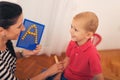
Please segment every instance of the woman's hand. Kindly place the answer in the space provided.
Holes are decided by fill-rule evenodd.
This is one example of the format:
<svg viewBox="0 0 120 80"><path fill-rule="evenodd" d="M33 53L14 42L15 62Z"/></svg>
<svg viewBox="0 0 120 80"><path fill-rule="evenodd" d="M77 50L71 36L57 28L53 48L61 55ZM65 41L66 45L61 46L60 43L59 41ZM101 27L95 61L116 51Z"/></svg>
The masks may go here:
<svg viewBox="0 0 120 80"><path fill-rule="evenodd" d="M35 50L30 51L32 50L28 50L24 49L23 52L23 54L21 54L25 57L28 57L32 55L36 55L40 52L41 46L39 45L37 45Z"/></svg>
<svg viewBox="0 0 120 80"><path fill-rule="evenodd" d="M60 63L57 63L53 65L49 68L46 70L46 73L49 75L47 76L51 76L57 73L59 73L63 72L64 66L63 67L63 62L58 62Z"/></svg>

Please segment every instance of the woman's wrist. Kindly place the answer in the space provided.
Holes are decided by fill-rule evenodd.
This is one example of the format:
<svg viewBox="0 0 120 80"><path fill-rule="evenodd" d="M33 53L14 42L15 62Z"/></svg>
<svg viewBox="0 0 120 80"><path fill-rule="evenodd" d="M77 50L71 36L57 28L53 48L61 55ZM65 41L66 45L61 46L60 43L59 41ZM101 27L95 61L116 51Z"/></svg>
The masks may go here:
<svg viewBox="0 0 120 80"><path fill-rule="evenodd" d="M16 50L16 57L19 58L23 58L24 57L23 52L22 50L18 50L17 52Z"/></svg>
<svg viewBox="0 0 120 80"><path fill-rule="evenodd" d="M21 57L28 57L30 56L26 55L24 50L19 50L19 53Z"/></svg>
<svg viewBox="0 0 120 80"><path fill-rule="evenodd" d="M23 50L19 50L20 57L24 57L23 52Z"/></svg>
<svg viewBox="0 0 120 80"><path fill-rule="evenodd" d="M20 57L30 57L24 54L24 50L19 50L19 53Z"/></svg>

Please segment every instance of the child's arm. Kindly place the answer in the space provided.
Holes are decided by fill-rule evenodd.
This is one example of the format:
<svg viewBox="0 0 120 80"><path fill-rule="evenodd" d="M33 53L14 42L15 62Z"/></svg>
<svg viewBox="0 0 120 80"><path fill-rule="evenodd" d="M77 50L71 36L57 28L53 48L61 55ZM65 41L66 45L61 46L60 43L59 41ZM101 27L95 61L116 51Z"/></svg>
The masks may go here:
<svg viewBox="0 0 120 80"><path fill-rule="evenodd" d="M69 57L65 57L65 59L63 61L64 71L67 66L69 62ZM58 73L54 78L54 80L60 80L62 73Z"/></svg>
<svg viewBox="0 0 120 80"><path fill-rule="evenodd" d="M104 80L104 78L102 74L103 73L99 74L98 74L94 76L93 80Z"/></svg>
<svg viewBox="0 0 120 80"><path fill-rule="evenodd" d="M64 69L65 69L69 63L69 57L66 56L64 60L63 59Z"/></svg>

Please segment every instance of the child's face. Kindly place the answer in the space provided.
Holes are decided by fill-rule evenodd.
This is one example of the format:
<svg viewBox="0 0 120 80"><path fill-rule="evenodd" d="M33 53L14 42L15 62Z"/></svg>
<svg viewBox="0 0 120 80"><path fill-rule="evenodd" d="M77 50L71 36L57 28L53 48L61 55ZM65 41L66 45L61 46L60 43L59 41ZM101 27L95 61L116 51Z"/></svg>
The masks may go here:
<svg viewBox="0 0 120 80"><path fill-rule="evenodd" d="M88 32L84 29L85 23L85 21L81 19L82 20L77 21L73 19L70 31L71 35L71 39L74 41L76 41L78 43L82 44L83 41L84 43L87 39L87 36Z"/></svg>

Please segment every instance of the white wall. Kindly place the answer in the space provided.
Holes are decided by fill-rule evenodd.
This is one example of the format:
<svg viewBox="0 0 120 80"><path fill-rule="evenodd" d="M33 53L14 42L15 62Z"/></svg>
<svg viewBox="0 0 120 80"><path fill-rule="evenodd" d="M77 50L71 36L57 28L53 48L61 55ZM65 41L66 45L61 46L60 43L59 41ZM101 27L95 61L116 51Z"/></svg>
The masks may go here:
<svg viewBox="0 0 120 80"><path fill-rule="evenodd" d="M97 31L100 35L101 33L102 39L102 41L98 47L98 49L120 49L120 40L119 42L120 38L120 1L118 0L77 0L79 5L77 5L81 8L77 9L78 11L79 13L79 11L90 10L96 12L98 15L100 23L99 22L99 27Z"/></svg>
<svg viewBox="0 0 120 80"><path fill-rule="evenodd" d="M120 0L66 0L68 4L65 5L69 7L65 7L62 9L67 8L69 12L66 11L62 13L67 13L67 17L65 21L63 16L64 23L66 23L67 24L64 26L59 26L64 29L65 29L65 26L69 26L70 26L71 22L70 21L72 18L72 16L79 12L85 11L87 10L95 12L98 15L100 23L99 22L99 27L97 31L102 37L102 41L98 47L97 47L99 50L104 49L120 49L120 17ZM57 0L18 0L18 3L23 7L24 13L25 18L28 18L42 23L47 24L49 23L50 19L49 19L51 15L54 16L53 14L50 14L51 8L53 8L53 6L51 5L55 4L59 6L66 6L63 4L59 4L62 0L61 1ZM69 31L64 31L66 32L63 33L69 35L69 33ZM70 36L64 38L70 39L69 38L69 37ZM58 11L57 8L56 11ZM66 30L69 28L67 27L67 29ZM58 18L57 20L59 20ZM58 8L59 10L59 7Z"/></svg>
<svg viewBox="0 0 120 80"><path fill-rule="evenodd" d="M7 1L17 3L17 0L0 0L1 1Z"/></svg>

